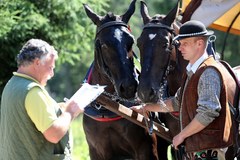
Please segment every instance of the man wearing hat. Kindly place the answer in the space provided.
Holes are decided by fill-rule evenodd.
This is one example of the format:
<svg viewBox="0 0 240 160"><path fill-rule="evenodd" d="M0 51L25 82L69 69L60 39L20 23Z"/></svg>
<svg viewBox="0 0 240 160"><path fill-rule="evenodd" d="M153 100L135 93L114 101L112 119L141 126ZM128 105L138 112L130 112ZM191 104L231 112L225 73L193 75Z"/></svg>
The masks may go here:
<svg viewBox="0 0 240 160"><path fill-rule="evenodd" d="M224 79L223 72L217 61L213 57L208 55L206 50L209 36L213 35L213 31L208 31L202 23L198 21L192 20L183 24L180 28L179 35L174 38L174 41L178 43L178 46L184 59L190 61L186 68L186 73L183 78L183 82L181 86L174 97L172 97L164 101L166 106L163 107L164 103L158 104L150 104L143 106L145 110L159 112L165 112L180 111L180 127L181 125L180 133L174 137L172 143L175 149L179 148L180 144L184 144L186 153L187 153L185 158L200 160L201 159L210 159L214 160L221 159L225 159L225 154L227 147L233 144L233 133L231 129L232 123L228 103L226 88L226 80ZM142 112L142 107L138 106L133 106L132 109L138 112Z"/></svg>

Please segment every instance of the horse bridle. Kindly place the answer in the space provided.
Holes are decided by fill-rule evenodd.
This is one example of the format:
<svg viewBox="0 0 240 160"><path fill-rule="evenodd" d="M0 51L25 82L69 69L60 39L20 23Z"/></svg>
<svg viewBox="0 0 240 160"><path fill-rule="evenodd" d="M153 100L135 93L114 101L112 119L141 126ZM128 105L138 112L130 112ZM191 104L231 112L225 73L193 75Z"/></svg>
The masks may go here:
<svg viewBox="0 0 240 160"><path fill-rule="evenodd" d="M122 26L126 28L127 28L128 32L129 31L128 26L126 23L119 21L112 21L105 23L101 25L98 28L97 26L97 31L95 41L95 45L96 43L97 49L98 47L99 49L101 44L98 44L99 39L97 37L100 32L105 29L110 27L117 26ZM102 56L102 52L100 50L99 53L99 58L102 64L103 70L111 81L111 74L108 67L107 66L104 61ZM130 32L129 33L130 35Z"/></svg>
<svg viewBox="0 0 240 160"><path fill-rule="evenodd" d="M111 21L106 23L105 23L101 25L98 27L97 28L96 36L95 41L95 42L97 49L99 49L101 44L98 44L99 39L97 37L100 32L107 28L115 26L122 26L128 29L126 30L130 32L128 33L131 34L129 28L129 27L126 23L119 21ZM134 100L130 100L120 97L115 93L112 94L105 91L102 93L104 94L112 99L112 100L117 101L125 102L136 103L136 101ZM112 82L113 83L109 69L105 63L102 56L102 52L101 51L97 51L99 52L98 55L101 62L102 67L100 66L107 76Z"/></svg>
<svg viewBox="0 0 240 160"><path fill-rule="evenodd" d="M173 38L176 34L173 28L167 25L163 24L159 22L155 23L147 23L147 24L143 26L143 30L146 29L157 28L161 29L165 29L169 32L171 33L171 43L168 48L168 49L172 54L173 44L176 47L172 41ZM164 75L162 81L160 85L160 91L159 89L160 95L160 99L162 99L164 92L167 86L167 77L170 71L174 70L175 66L174 68L171 64L171 61L170 54L168 62L167 67L166 67L161 70L164 70ZM150 124L148 128L148 131L150 135L152 134L153 130L153 122L152 124L153 118L151 113L150 116ZM158 121L161 123L160 119L158 117ZM146 121L145 120L146 126L147 126L148 126Z"/></svg>
<svg viewBox="0 0 240 160"><path fill-rule="evenodd" d="M147 23L147 24L143 26L143 30L146 29L154 28L165 29L169 32L171 33L171 40L173 39L173 38L176 34L173 28L172 27L159 22L155 23ZM164 73L163 79L160 85L160 97L161 95L161 98L164 93L164 88L166 88L167 84L167 77L170 72L170 71L174 70L175 67L171 65L171 58L169 58L167 67L162 69L163 70L165 70ZM172 42L171 43L168 48L168 50L172 52L173 47L171 46L173 46L177 47L175 43L171 41Z"/></svg>

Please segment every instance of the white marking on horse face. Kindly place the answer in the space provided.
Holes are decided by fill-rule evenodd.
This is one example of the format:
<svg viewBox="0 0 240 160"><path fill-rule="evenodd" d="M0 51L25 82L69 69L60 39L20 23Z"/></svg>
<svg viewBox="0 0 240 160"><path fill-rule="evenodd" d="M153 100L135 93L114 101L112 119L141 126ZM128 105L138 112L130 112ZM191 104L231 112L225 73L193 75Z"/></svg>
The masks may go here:
<svg viewBox="0 0 240 160"><path fill-rule="evenodd" d="M152 40L156 37L156 34L149 34L149 39Z"/></svg>
<svg viewBox="0 0 240 160"><path fill-rule="evenodd" d="M120 43L122 39L122 36L123 32L119 29L117 28L114 32L114 36Z"/></svg>

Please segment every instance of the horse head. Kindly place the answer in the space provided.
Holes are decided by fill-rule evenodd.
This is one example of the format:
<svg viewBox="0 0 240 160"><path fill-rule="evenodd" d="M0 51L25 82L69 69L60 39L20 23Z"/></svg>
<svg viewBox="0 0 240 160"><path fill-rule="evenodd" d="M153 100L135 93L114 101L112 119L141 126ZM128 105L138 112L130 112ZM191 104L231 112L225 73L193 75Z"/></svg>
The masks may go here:
<svg viewBox="0 0 240 160"><path fill-rule="evenodd" d="M170 67L173 60L176 60L176 54L173 54L175 51L172 40L175 33L175 29L177 26L173 24L178 13L179 3L166 15L161 15L157 14L153 17L149 17L147 5L141 0L141 17L142 15L144 25L143 30L140 36L137 40L137 45L140 51L141 72L139 80L138 91L137 89L138 96L142 102L146 103L151 102L157 102L160 98L164 96L164 90L166 87L166 83L169 73L171 69Z"/></svg>
<svg viewBox="0 0 240 160"><path fill-rule="evenodd" d="M129 20L133 14L135 10L135 4L136 0L133 0L130 5L127 11L122 15L116 15L110 12L104 16L100 16L93 12L91 8L85 4L84 5L85 10L88 16L97 27L97 30L95 40L95 49L94 66L93 71L98 72L98 76L92 77L91 82L97 84L104 85L108 85L107 91L112 92L115 90L120 97L125 98L131 98L135 97L136 90L137 86L137 82L135 78L135 74L132 47L134 42L134 38L129 29L127 24ZM109 86L108 84L113 84Z"/></svg>

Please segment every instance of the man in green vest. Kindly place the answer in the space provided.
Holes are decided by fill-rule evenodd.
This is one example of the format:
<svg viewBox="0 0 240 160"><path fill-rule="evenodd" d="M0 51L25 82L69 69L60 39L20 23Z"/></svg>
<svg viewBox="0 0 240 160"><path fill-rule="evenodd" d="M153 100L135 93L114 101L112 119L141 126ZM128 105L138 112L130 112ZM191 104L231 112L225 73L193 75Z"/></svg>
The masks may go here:
<svg viewBox="0 0 240 160"><path fill-rule="evenodd" d="M170 98L159 104L150 104L143 106L133 106L132 109L138 112L145 110L157 112L165 112L180 111L180 133L173 137L172 143L176 151L180 145L184 143L186 154L184 159L197 160L205 160L210 159L212 160L225 159L225 154L229 145L233 145L233 127L231 119L230 110L228 105L227 86L226 78L225 74L226 72L213 57L208 55L206 50L209 36L213 34L213 31L208 31L202 23L198 21L192 20L183 24L180 28L179 35L174 38L174 41L178 41L180 50L182 55L185 60L189 61L189 64L187 65L182 84L175 96Z"/></svg>
<svg viewBox="0 0 240 160"><path fill-rule="evenodd" d="M48 93L44 87L49 79L54 76L55 61L58 56L57 51L45 41L38 39L30 39L23 47L17 57L18 69L13 75L6 85L3 91L0 112L0 160L54 160L71 159L71 148L68 130L73 119L83 112L83 110L75 101L68 101L60 106Z"/></svg>

